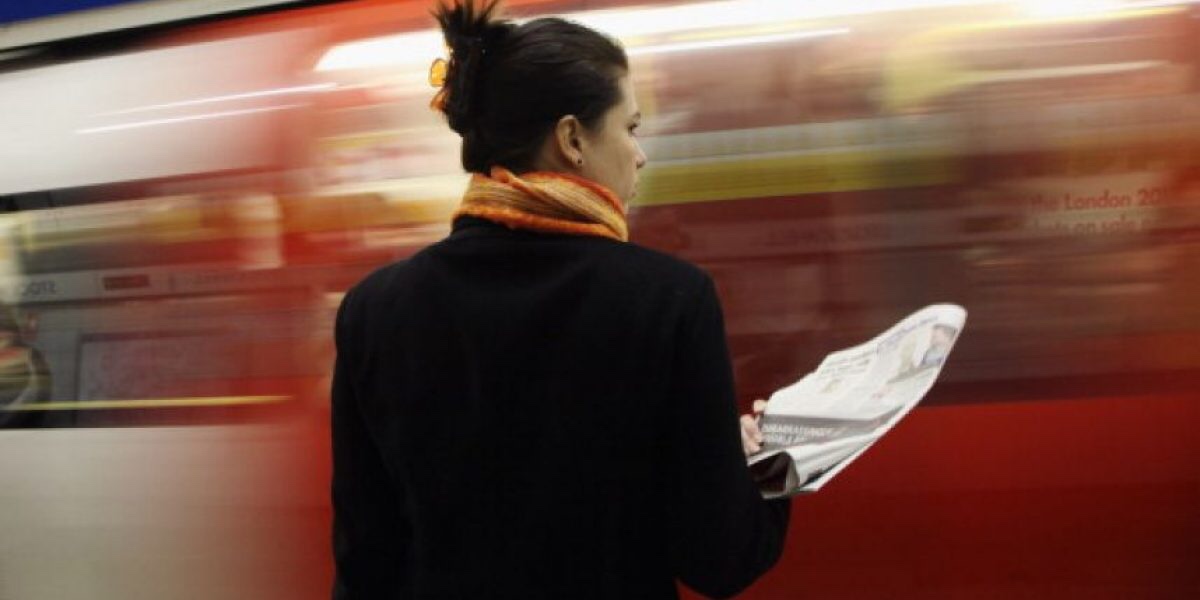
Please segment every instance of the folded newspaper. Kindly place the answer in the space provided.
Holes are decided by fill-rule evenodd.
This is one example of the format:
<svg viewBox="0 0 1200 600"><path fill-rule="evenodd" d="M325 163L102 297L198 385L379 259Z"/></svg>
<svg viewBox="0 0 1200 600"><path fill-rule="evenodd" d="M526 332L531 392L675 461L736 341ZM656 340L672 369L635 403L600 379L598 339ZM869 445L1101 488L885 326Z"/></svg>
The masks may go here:
<svg viewBox="0 0 1200 600"><path fill-rule="evenodd" d="M932 387L965 323L966 310L954 304L936 304L913 313L867 343L828 354L815 371L771 395L759 424L765 439L761 450L747 460L765 498L776 498L817 491L904 417Z"/></svg>

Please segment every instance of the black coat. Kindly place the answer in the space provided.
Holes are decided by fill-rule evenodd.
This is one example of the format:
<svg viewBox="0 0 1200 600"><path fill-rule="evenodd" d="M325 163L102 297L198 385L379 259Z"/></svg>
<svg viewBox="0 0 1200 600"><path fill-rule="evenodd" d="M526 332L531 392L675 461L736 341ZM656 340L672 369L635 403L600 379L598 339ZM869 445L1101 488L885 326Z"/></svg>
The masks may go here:
<svg viewBox="0 0 1200 600"><path fill-rule="evenodd" d="M748 471L741 447L732 376L719 302L710 278L695 266L635 245L599 238L516 231L475 218L460 218L450 236L406 260L378 270L347 293L336 319L337 357L333 388L335 598L674 599L676 578L703 594L720 597L737 594L778 560L787 526L789 503L762 501Z"/></svg>

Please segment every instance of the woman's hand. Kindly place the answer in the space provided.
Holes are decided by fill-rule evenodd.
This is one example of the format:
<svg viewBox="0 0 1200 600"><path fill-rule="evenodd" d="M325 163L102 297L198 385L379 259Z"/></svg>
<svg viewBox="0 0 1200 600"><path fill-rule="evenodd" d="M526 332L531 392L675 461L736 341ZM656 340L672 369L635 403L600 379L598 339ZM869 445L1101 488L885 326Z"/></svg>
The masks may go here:
<svg viewBox="0 0 1200 600"><path fill-rule="evenodd" d="M767 403L764 399L758 399L753 402L752 409L752 414L747 414L740 417L741 434L743 449L747 457L751 456L761 450L761 446L763 442L763 436L758 424L759 419L765 410Z"/></svg>

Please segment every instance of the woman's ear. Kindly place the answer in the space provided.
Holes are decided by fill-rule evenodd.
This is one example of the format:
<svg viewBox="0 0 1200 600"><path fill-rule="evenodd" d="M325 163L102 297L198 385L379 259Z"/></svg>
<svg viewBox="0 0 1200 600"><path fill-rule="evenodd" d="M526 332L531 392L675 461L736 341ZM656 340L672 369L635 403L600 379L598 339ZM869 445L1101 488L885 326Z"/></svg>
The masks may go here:
<svg viewBox="0 0 1200 600"><path fill-rule="evenodd" d="M556 124L554 132L555 148L560 158L567 164L577 168L582 167L584 162L582 132L582 123L573 115L565 115Z"/></svg>

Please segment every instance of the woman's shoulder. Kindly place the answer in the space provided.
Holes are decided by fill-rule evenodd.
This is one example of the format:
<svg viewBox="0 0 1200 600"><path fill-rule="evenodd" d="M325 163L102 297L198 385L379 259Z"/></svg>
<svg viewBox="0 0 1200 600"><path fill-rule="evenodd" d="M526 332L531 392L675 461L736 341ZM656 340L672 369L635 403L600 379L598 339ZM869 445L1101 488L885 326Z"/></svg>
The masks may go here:
<svg viewBox="0 0 1200 600"><path fill-rule="evenodd" d="M597 286L617 290L624 294L634 294L649 298L661 299L665 297L694 298L711 287L711 279L708 273L700 267L685 260L657 250L631 243L607 243L600 253L598 268L593 271L597 277Z"/></svg>
<svg viewBox="0 0 1200 600"><path fill-rule="evenodd" d="M349 288L344 297L343 304L360 304L369 303L371 299L385 297L391 292L404 277L409 268L409 264L412 259L408 258L377 267Z"/></svg>
<svg viewBox="0 0 1200 600"><path fill-rule="evenodd" d="M615 259L619 261L619 265L623 268L639 271L647 275L684 283L699 282L708 278L708 273L698 266L685 260L658 250L639 245L635 243L622 243L620 244L609 244Z"/></svg>

